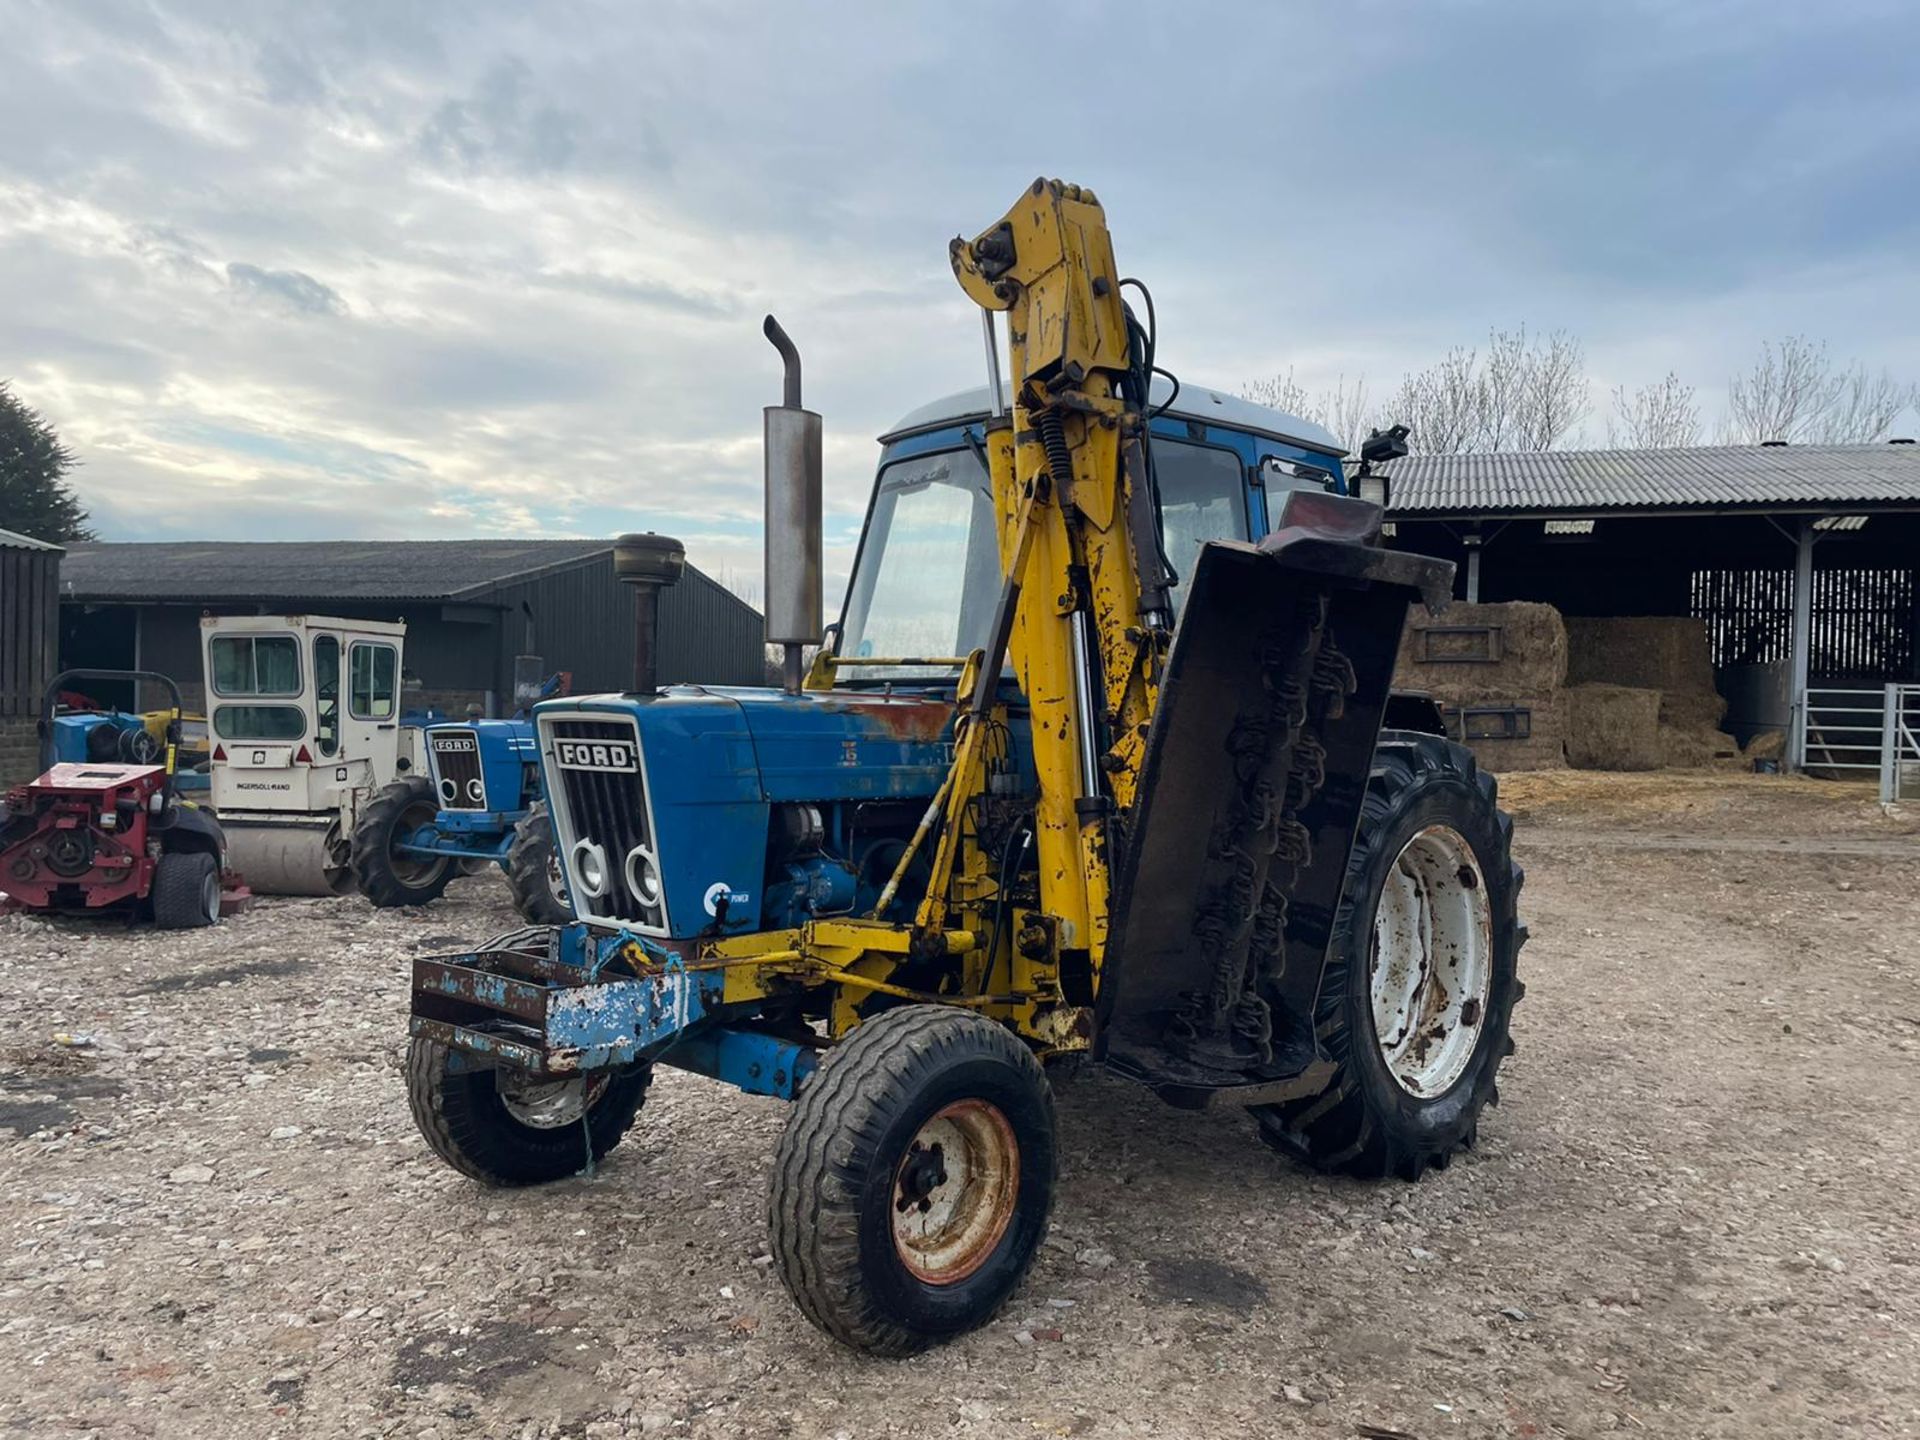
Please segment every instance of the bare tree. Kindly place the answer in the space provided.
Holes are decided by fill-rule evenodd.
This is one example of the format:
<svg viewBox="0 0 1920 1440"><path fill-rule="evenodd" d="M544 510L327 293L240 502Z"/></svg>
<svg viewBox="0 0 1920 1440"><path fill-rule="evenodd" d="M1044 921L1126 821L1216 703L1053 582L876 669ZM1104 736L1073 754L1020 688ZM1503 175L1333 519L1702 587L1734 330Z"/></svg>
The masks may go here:
<svg viewBox="0 0 1920 1440"><path fill-rule="evenodd" d="M1814 436L1838 398L1842 381L1833 374L1825 346L1799 336L1788 336L1777 345L1763 341L1761 355L1748 371L1730 380L1727 414L1722 427L1722 441L1732 444L1758 444L1771 441L1806 442Z"/></svg>
<svg viewBox="0 0 1920 1440"><path fill-rule="evenodd" d="M1367 380L1364 375L1357 377L1350 387L1343 373L1336 381L1334 387L1323 395L1319 414L1315 418L1334 434L1348 454L1356 454L1369 431L1380 422L1371 410Z"/></svg>
<svg viewBox="0 0 1920 1440"><path fill-rule="evenodd" d="M1527 350L1524 371L1525 380L1516 429L1521 449L1552 450L1571 434L1590 411L1590 387L1585 371L1584 351L1579 341L1564 331L1554 331Z"/></svg>
<svg viewBox="0 0 1920 1440"><path fill-rule="evenodd" d="M1316 402L1303 385L1296 380L1293 370L1290 366L1285 373L1249 383L1243 389L1243 397L1256 403L1318 421L1312 412L1316 407Z"/></svg>
<svg viewBox="0 0 1920 1440"><path fill-rule="evenodd" d="M1885 370L1872 376L1857 364L1842 376L1838 394L1819 428L1821 444L1862 444L1879 443L1889 437L1895 420L1910 402L1920 407L1920 386L1910 389L1897 384Z"/></svg>
<svg viewBox="0 0 1920 1440"><path fill-rule="evenodd" d="M1389 408L1394 419L1409 425L1414 449L1439 453L1551 449L1563 442L1589 411L1589 388L1581 342L1563 330L1531 339L1524 327L1512 332L1491 331L1486 352L1456 348L1435 365L1406 377Z"/></svg>
<svg viewBox="0 0 1920 1440"><path fill-rule="evenodd" d="M1375 418L1370 412L1367 381L1363 375L1349 385L1343 373L1330 389L1316 392L1310 391L1298 381L1291 367L1287 372L1247 384L1241 392L1244 398L1312 421L1329 429L1348 453L1355 453Z"/></svg>
<svg viewBox="0 0 1920 1440"><path fill-rule="evenodd" d="M1405 377L1389 409L1397 422L1408 425L1413 449L1432 453L1458 453L1480 448L1483 403L1477 352L1456 348L1435 365Z"/></svg>
<svg viewBox="0 0 1920 1440"><path fill-rule="evenodd" d="M1670 448L1697 445L1700 434L1699 409L1693 389L1670 371L1661 382L1641 386L1629 393L1623 385L1613 390L1613 412L1606 424L1609 448Z"/></svg>
<svg viewBox="0 0 1920 1440"><path fill-rule="evenodd" d="M1748 371L1729 382L1729 410L1720 435L1725 443L1754 444L1770 441L1822 444L1868 444L1886 439L1896 419L1909 403L1920 404L1920 391L1898 384L1885 370L1873 375L1858 363L1836 372L1824 344L1792 335L1775 344L1763 342L1761 356Z"/></svg>

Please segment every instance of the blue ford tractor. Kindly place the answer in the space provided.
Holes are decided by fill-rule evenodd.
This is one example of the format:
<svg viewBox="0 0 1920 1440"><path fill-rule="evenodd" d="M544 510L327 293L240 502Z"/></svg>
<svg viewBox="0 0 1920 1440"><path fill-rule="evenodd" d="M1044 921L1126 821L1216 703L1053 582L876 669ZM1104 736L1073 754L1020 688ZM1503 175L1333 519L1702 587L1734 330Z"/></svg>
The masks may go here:
<svg viewBox="0 0 1920 1440"><path fill-rule="evenodd" d="M1043 178L989 229L949 250L957 282L985 315L989 387L911 414L888 435L838 626L822 633L821 417L801 406L799 355L771 316L765 329L786 363L785 403L765 410L767 640L786 651L782 688L668 687L546 701L533 718L557 853L578 919L414 962L408 1085L413 1114L431 1149L457 1171L494 1186L555 1180L601 1161L637 1120L656 1065L672 1066L793 1103L771 1167L767 1234L778 1272L809 1321L870 1353L905 1355L985 1323L1019 1286L1046 1234L1058 1163L1050 1074L1092 1062L1177 1107L1245 1112L1248 1137L1323 1171L1413 1181L1471 1146L1512 1042L1520 879L1492 779L1389 684L1408 605L1446 599L1452 566L1383 546L1376 463L1405 452L1403 431L1370 436L1356 471L1323 428L1222 393L1170 383L1156 362L1152 302L1134 312L1093 193ZM631 579L670 559L658 537L630 537ZM1012 380L1003 387L994 314L1004 311Z"/></svg>
<svg viewBox="0 0 1920 1440"><path fill-rule="evenodd" d="M423 728L428 774L403 777L381 791L362 809L352 835L352 869L357 888L377 907L415 906L435 901L458 874L493 863L504 869L517 913L532 924L561 924L572 918L560 869L555 861L532 720L519 717L432 723ZM563 692L565 677L554 674L528 698L541 699Z"/></svg>

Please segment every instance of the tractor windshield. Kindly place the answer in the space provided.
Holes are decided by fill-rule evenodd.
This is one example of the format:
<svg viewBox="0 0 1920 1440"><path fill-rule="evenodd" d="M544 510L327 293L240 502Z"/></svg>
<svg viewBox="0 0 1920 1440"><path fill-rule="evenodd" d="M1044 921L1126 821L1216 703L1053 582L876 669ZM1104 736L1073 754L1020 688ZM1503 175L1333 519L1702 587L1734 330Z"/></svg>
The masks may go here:
<svg viewBox="0 0 1920 1440"><path fill-rule="evenodd" d="M988 478L976 454L965 449L939 452L894 462L881 471L866 535L848 597L840 654L860 658L961 657L984 642L999 586L999 562ZM890 666L847 672L842 678L933 678L951 670L911 666Z"/></svg>
<svg viewBox="0 0 1920 1440"><path fill-rule="evenodd" d="M883 467L847 601L839 653L853 658L902 659L964 656L985 643L1001 583L990 484L976 452L960 448L898 460ZM1228 449L1155 437L1154 452L1166 551L1182 582L1174 591L1175 605L1205 541L1249 538L1245 475L1239 456ZM930 679L953 673L950 667L889 665L842 671L839 679Z"/></svg>

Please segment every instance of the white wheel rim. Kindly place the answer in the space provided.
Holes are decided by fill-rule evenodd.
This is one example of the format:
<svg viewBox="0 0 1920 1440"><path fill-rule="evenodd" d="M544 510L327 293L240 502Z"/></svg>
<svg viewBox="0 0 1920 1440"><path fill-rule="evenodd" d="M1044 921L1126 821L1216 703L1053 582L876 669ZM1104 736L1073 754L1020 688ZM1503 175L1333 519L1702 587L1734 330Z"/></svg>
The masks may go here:
<svg viewBox="0 0 1920 1440"><path fill-rule="evenodd" d="M1461 1079L1478 1045L1486 1015L1491 972L1492 924L1484 877L1469 844L1447 826L1431 826L1409 840L1390 869L1375 910L1370 965L1371 1009L1376 1043L1390 1073L1406 1094L1425 1099L1442 1095Z"/></svg>
<svg viewBox="0 0 1920 1440"><path fill-rule="evenodd" d="M508 1114L520 1123L534 1129L554 1129L580 1123L585 1113L604 1095L609 1079L604 1075L565 1079L537 1080L523 1073L501 1069L496 1072L497 1091Z"/></svg>
<svg viewBox="0 0 1920 1440"><path fill-rule="evenodd" d="M943 1108L920 1128L896 1169L891 1222L896 1253L907 1269L920 1280L933 1285L953 1285L973 1274L993 1254L1011 1223L1019 1190L1019 1145L1009 1122L999 1108L984 1100L960 1100Z"/></svg>

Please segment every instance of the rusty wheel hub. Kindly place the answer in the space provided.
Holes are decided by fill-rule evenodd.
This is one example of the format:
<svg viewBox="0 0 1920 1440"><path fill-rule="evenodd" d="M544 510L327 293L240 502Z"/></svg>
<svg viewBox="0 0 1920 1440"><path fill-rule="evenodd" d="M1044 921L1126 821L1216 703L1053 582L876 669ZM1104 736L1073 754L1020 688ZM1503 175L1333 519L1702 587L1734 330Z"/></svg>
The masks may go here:
<svg viewBox="0 0 1920 1440"><path fill-rule="evenodd" d="M933 1285L953 1285L975 1273L997 1247L1011 1222L1019 1192L1019 1146L1009 1122L998 1108L985 1100L957 1100L936 1113L917 1132L895 1172L892 1227L896 1252L907 1269L919 1279Z"/></svg>

